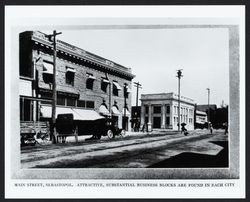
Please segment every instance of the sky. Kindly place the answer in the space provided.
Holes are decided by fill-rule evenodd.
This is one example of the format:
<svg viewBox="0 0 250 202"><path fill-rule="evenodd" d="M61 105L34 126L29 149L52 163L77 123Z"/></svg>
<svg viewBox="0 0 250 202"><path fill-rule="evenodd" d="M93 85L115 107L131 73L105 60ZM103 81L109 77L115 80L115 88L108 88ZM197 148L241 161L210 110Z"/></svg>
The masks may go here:
<svg viewBox="0 0 250 202"><path fill-rule="evenodd" d="M136 76L132 82L140 82L143 88L139 90L139 99L141 94L178 92L178 80L176 76L176 69L183 69L183 76L181 79L181 95L193 99L198 104L208 104L208 93L207 88L210 88L210 104L217 104L219 107L223 100L225 104L229 104L229 43L228 32L226 28L174 28L156 29L158 28L146 29L81 29L59 30L63 33L57 37L59 39L122 65L126 67L132 68L132 73ZM132 105L136 104L136 89L133 84L132 93Z"/></svg>

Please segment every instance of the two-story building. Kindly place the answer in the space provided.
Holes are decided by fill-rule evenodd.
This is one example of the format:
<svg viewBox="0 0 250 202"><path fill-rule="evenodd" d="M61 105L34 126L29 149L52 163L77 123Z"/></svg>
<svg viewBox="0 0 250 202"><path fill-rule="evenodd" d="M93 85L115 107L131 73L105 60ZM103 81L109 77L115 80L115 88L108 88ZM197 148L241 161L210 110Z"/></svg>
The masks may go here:
<svg viewBox="0 0 250 202"><path fill-rule="evenodd" d="M100 116L111 116L117 123L120 129L126 126L126 130L130 130L131 94L131 84L132 80L135 76L132 74L131 69L72 45L57 39L56 78L57 99L56 114L70 112L82 118L90 119ZM20 48L20 52L19 56L20 62L20 121L33 121L50 120L52 116L52 98L53 76L53 45L48 35L38 31L27 31L20 34L19 42Z"/></svg>
<svg viewBox="0 0 250 202"><path fill-rule="evenodd" d="M178 95L174 93L161 93L159 94L141 94L141 127L146 124L147 124L149 132L153 128L178 130L178 112L179 108L178 101ZM194 108L195 104L194 100L181 96L180 99L180 123L185 123L188 130L194 130Z"/></svg>

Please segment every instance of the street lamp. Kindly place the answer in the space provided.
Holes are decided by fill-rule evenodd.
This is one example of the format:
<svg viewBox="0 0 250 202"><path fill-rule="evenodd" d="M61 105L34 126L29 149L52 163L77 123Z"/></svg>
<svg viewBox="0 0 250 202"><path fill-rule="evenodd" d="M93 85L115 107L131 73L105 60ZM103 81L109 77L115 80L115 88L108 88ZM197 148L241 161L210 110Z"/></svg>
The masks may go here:
<svg viewBox="0 0 250 202"><path fill-rule="evenodd" d="M177 70L177 76L175 77L178 77L178 131L180 131L180 81L181 77L183 77L182 73L182 69L178 69L180 70Z"/></svg>
<svg viewBox="0 0 250 202"><path fill-rule="evenodd" d="M209 129L210 115L210 101L209 103L210 99L210 88L205 89L208 91L208 129Z"/></svg>

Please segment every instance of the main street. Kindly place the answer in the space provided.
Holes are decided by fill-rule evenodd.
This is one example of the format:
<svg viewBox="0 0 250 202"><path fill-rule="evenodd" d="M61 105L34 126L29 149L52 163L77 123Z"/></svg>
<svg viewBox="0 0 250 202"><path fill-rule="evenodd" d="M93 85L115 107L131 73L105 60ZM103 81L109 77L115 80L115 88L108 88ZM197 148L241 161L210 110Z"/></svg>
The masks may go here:
<svg viewBox="0 0 250 202"><path fill-rule="evenodd" d="M121 137L119 136L113 139L109 139L104 136L101 140L81 141L77 143L72 142L68 142L64 144L58 144L54 145L50 144L46 145L40 145L24 147L21 151L21 162L22 168L134 168L157 167L170 167L174 166L185 167L214 167L214 164L216 157L224 151L223 156L218 159L218 166L226 167L228 163L227 136L223 134L223 131L216 131L212 134L209 134L207 130L192 131L186 136L176 132L157 132L155 131L151 133L134 133ZM204 164L196 164L200 162L206 163ZM182 158L183 154L187 155L183 158Z"/></svg>

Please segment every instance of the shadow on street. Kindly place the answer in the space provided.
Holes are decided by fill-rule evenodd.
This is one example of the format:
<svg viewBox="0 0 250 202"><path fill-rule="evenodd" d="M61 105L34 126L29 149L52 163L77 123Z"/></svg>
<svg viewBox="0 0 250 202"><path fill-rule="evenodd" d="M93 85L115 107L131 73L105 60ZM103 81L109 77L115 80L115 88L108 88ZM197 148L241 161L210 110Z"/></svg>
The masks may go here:
<svg viewBox="0 0 250 202"><path fill-rule="evenodd" d="M213 143L223 147L223 149L216 155L196 154L198 153L185 152L175 156L168 159L152 165L148 167L151 168L218 168L227 167L229 166L228 159L228 141L210 141Z"/></svg>

